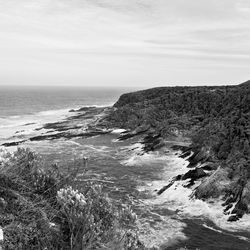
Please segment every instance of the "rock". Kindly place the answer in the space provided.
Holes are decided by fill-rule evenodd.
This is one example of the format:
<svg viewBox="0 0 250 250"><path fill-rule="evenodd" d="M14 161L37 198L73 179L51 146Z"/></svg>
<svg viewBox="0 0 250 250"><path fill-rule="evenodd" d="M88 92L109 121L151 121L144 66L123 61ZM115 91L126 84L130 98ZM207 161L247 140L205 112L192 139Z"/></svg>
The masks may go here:
<svg viewBox="0 0 250 250"><path fill-rule="evenodd" d="M193 182L194 181L200 178L207 176L207 175L204 170L200 168L197 168L193 170L190 170L182 176L182 180L185 180L190 178Z"/></svg>
<svg viewBox="0 0 250 250"><path fill-rule="evenodd" d="M29 123L27 123L22 126L26 126L35 124L37 123L31 122Z"/></svg>
<svg viewBox="0 0 250 250"><path fill-rule="evenodd" d="M228 170L224 168L219 167L219 168L202 182L196 189L194 195L195 197L200 199L207 198L217 198L230 190L231 182L231 181L228 177Z"/></svg>
<svg viewBox="0 0 250 250"><path fill-rule="evenodd" d="M23 140L19 141L9 142L1 144L1 146L8 147L12 146L16 146L26 141L27 140Z"/></svg>
<svg viewBox="0 0 250 250"><path fill-rule="evenodd" d="M224 210L225 215L226 214L230 208L231 209L233 206L233 204L231 203L228 205L227 206Z"/></svg>
<svg viewBox="0 0 250 250"><path fill-rule="evenodd" d="M25 131L26 130L19 130L21 131L16 131L15 134L21 133Z"/></svg>
<svg viewBox="0 0 250 250"><path fill-rule="evenodd" d="M238 216L236 215L231 215L228 219L229 222L231 222L239 220Z"/></svg>
<svg viewBox="0 0 250 250"><path fill-rule="evenodd" d="M178 150L182 151L184 153L189 151L190 149L190 147L182 145L174 145L170 148L177 151Z"/></svg>
<svg viewBox="0 0 250 250"><path fill-rule="evenodd" d="M237 203L232 213L234 213L242 217L243 214L248 211L248 207L246 203L242 201L242 194L244 189L245 183L245 182L244 178L239 178L238 180L231 182L230 188L226 195L226 201L221 205L227 205L231 203L233 203L237 201Z"/></svg>
<svg viewBox="0 0 250 250"><path fill-rule="evenodd" d="M181 158L185 158L191 155L191 151L188 151L180 155Z"/></svg>
<svg viewBox="0 0 250 250"><path fill-rule="evenodd" d="M52 140L64 138L69 139L73 138L80 137L86 138L95 136L99 135L106 134L110 133L112 131L106 130L102 130L94 129L96 130L91 130L84 132L77 133L67 132L62 132L50 134L41 135L32 137L28 140L33 141L51 140Z"/></svg>
<svg viewBox="0 0 250 250"><path fill-rule="evenodd" d="M196 180L204 177L208 175L203 171L205 170L198 168L197 168L193 170L190 170L181 177L182 180L190 179L189 183L183 187L185 187L188 188L195 184L195 182Z"/></svg>
<svg viewBox="0 0 250 250"><path fill-rule="evenodd" d="M203 147L200 149L193 149L194 152L192 156L190 156L187 160L190 162L188 166L186 167L191 168L192 168L196 166L199 163L203 163L209 159L211 157L210 154L211 153L209 148Z"/></svg>
<svg viewBox="0 0 250 250"><path fill-rule="evenodd" d="M161 194L169 188L176 182L174 181L178 181L181 180L182 176L183 175L178 175L172 179L169 183L169 184L160 189L157 193L159 196Z"/></svg>
<svg viewBox="0 0 250 250"><path fill-rule="evenodd" d="M183 175L177 175L175 178L176 182L177 181L181 180L182 176Z"/></svg>
<svg viewBox="0 0 250 250"><path fill-rule="evenodd" d="M188 188L189 188L195 184L195 181L192 179L191 179L188 184L183 187Z"/></svg>
<svg viewBox="0 0 250 250"><path fill-rule="evenodd" d="M237 214L237 215L240 219L247 211L248 213L248 208L247 204L246 204L240 200L235 206L235 207L232 212L232 214Z"/></svg>
<svg viewBox="0 0 250 250"><path fill-rule="evenodd" d="M171 181L169 184L160 189L157 193L159 195L160 195L174 184L174 181Z"/></svg>
<svg viewBox="0 0 250 250"><path fill-rule="evenodd" d="M212 171L217 169L219 167L215 164L217 163L211 162L205 162L200 168L204 169L202 170Z"/></svg>
<svg viewBox="0 0 250 250"><path fill-rule="evenodd" d="M118 138L119 141L123 141L134 137L140 135L141 135L147 132L148 130L148 128L137 128L139 129L130 132L122 133Z"/></svg>
<svg viewBox="0 0 250 250"><path fill-rule="evenodd" d="M162 138L161 139L161 134L155 134L151 133L149 134L145 137L143 139L144 149L143 147L144 152L146 152L155 151L155 150L160 148L164 146L165 144Z"/></svg>

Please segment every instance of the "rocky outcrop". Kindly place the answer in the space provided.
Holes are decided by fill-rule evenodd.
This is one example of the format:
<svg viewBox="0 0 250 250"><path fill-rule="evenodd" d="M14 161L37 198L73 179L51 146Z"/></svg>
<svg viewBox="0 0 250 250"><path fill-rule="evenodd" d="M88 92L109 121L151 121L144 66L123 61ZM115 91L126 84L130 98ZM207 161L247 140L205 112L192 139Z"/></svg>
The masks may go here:
<svg viewBox="0 0 250 250"><path fill-rule="evenodd" d="M144 152L148 152L157 150L158 149L159 149L165 145L165 143L160 133L149 133L143 138L142 142L144 146L143 148Z"/></svg>
<svg viewBox="0 0 250 250"><path fill-rule="evenodd" d="M191 179L189 183L186 187L189 188L198 180L203 180L200 184L194 191L194 196L199 199L224 197L224 212L229 215L229 220L232 221L239 219L245 213L249 212L250 158L250 101L249 97L250 93L250 86L249 81L242 84L233 86L207 87L163 87L150 89L122 95L116 103L113 110L107 120L111 124L118 125L126 129L134 130L141 126L149 126L149 131L153 132L153 136L148 136L149 142L145 147L145 151L157 149L162 142L157 136L158 132L165 139L171 136L179 137L175 131L182 131L182 134L191 138L192 142L191 147L174 146L173 150L182 151L181 157L189 161L188 168L191 168L184 175L178 176L157 192L160 194L170 187L175 181Z"/></svg>
<svg viewBox="0 0 250 250"><path fill-rule="evenodd" d="M17 146L28 141L40 141L47 140L66 139L70 139L79 137L80 138L87 138L99 135L110 133L112 130L102 126L99 126L99 122L102 118L102 116L109 112L109 108L100 107L102 108L94 107L84 107L77 110L70 110L71 113L77 113L61 121L50 123L45 124L41 127L34 129L36 135L28 136L21 140L16 141L16 140L6 142L1 144L1 146L9 147L13 146ZM86 127L81 123L84 121L89 121L89 125ZM47 132L39 132L44 130Z"/></svg>
<svg viewBox="0 0 250 250"><path fill-rule="evenodd" d="M149 126L142 126L135 129L136 130L128 131L121 133L119 137L118 138L119 141L123 141L134 137L146 134L149 130Z"/></svg>
<svg viewBox="0 0 250 250"><path fill-rule="evenodd" d="M212 159L211 154L211 149L208 147L197 148L193 148L191 147L190 151L193 151L193 154L187 159L189 162L188 168L192 168L196 166L197 166L198 163L204 163Z"/></svg>
<svg viewBox="0 0 250 250"><path fill-rule="evenodd" d="M219 167L216 171L206 178L203 181L197 188L195 191L194 196L199 199L213 198L217 198L223 194L225 195L226 193L230 188L231 181L228 177L229 173L227 169Z"/></svg>
<svg viewBox="0 0 250 250"><path fill-rule="evenodd" d="M188 187L192 187L190 186L194 185L195 181L208 175L203 169L199 168L194 168L196 169L190 170L186 173L183 175L181 179L184 180L190 179L189 183L185 186Z"/></svg>

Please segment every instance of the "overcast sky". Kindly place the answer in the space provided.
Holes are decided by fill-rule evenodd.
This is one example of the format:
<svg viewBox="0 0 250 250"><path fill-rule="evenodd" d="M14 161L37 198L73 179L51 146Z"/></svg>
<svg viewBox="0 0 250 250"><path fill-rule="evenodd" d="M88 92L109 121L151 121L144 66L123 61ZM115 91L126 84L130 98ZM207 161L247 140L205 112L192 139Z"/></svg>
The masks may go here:
<svg viewBox="0 0 250 250"><path fill-rule="evenodd" d="M193 85L230 84L242 82L250 78L250 0L244 0L0 0L0 84L38 85L45 84L61 85L104 86L147 87L165 85Z"/></svg>

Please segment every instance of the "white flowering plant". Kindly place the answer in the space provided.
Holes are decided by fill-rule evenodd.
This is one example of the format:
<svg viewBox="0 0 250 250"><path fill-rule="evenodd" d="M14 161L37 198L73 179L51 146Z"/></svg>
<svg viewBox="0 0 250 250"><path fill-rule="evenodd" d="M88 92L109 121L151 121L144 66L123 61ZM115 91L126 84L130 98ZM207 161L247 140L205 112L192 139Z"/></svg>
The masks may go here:
<svg viewBox="0 0 250 250"><path fill-rule="evenodd" d="M2 234L0 239L4 249L14 250L19 249L60 249L71 250L94 249L127 250L144 249L138 240L135 223L136 221L136 216L130 207L116 204L104 193L101 186L90 183L81 183L81 191L75 189L75 181L79 168L82 174L85 169L84 161L80 160L81 165L71 165L69 174L62 173L59 167L54 164L48 167L43 165L39 156L27 149L18 149L5 161L0 169L0 228L2 228Z"/></svg>
<svg viewBox="0 0 250 250"><path fill-rule="evenodd" d="M136 215L129 206L122 205L119 209L113 205L112 201L102 192L102 187L99 185L93 185L86 190L85 194L73 189L71 186L59 190L57 194L57 199L60 206L60 217L62 221L63 228L62 229L66 237L70 237L66 240L70 243L70 249L98 249L108 247L108 249L116 249L117 245L119 245L119 249L143 249L141 244L138 240L138 236L136 231L135 222L137 217Z"/></svg>

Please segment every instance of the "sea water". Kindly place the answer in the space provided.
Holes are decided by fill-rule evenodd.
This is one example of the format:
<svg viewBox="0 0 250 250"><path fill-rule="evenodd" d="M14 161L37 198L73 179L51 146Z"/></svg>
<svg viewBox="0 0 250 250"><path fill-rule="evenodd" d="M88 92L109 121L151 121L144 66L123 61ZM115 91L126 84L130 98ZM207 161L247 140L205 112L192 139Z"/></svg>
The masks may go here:
<svg viewBox="0 0 250 250"><path fill-rule="evenodd" d="M188 162L178 156L171 148L174 142L169 142L168 146L157 152L141 154L142 146L138 137L122 142L117 141L117 135L123 131L117 128L112 133L89 138L61 139L51 141L27 142L21 145L36 151L44 157L48 163L56 162L63 167L71 166L73 160L82 157L88 157L87 172L78 175L79 185L83 185L88 181L100 184L113 200L131 205L138 216L138 224L141 240L149 247L155 246L161 249L175 249L186 246L190 249L250 249L249 224L249 219L246 215L242 220L235 223L227 223L222 213L222 208L219 202L213 201L209 203L192 199L192 189L183 188L183 183L177 183L160 195L157 195L157 191L169 183L174 176L185 173ZM39 129L44 123L62 121L73 114L68 110L89 106L105 106L112 105L118 98L121 93L130 90L114 89L73 88L15 87L10 88L6 87L0 90L0 143L12 140L21 140L29 136L47 132ZM7 149L15 151L16 147L11 147ZM82 126L87 125L82 121Z"/></svg>

